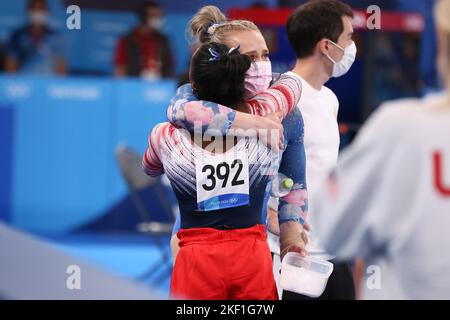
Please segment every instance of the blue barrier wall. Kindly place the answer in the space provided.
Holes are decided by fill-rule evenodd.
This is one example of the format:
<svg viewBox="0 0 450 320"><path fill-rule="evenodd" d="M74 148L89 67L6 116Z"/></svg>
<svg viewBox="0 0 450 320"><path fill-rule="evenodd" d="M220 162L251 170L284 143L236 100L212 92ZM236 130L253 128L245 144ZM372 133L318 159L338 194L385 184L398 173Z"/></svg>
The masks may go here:
<svg viewBox="0 0 450 320"><path fill-rule="evenodd" d="M10 202L11 204L12 170L12 161L13 145L12 138L13 140L14 109L7 106L0 105L0 219L7 222L10 220L11 210Z"/></svg>
<svg viewBox="0 0 450 320"><path fill-rule="evenodd" d="M153 82L143 82L135 80L117 80L101 78L37 78L0 76L0 105L8 105L14 113L14 117L4 111L0 112L0 124L9 121L13 132L9 136L2 133L2 151L6 148L11 151L8 159L2 160L2 171L9 171L3 167L3 163L12 163L9 201L1 200L10 204L10 222L16 227L42 233L63 233L94 219L126 194L126 187L119 173L114 151L118 143L127 143L142 153L146 146L148 133L155 124L166 119L165 112L168 102L175 90L175 83L171 81ZM10 140L7 146L3 143L6 139Z"/></svg>

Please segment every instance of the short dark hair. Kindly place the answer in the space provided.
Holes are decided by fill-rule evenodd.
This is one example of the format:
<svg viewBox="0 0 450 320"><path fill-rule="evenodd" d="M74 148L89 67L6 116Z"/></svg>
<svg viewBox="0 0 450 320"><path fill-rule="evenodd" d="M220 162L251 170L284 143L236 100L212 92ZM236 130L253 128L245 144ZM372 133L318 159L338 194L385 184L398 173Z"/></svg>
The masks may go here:
<svg viewBox="0 0 450 320"><path fill-rule="evenodd" d="M313 54L315 46L321 39L326 38L336 43L344 28L342 21L343 16L353 17L353 13L350 6L338 0L312 0L298 7L290 16L288 20L286 29L288 39L295 52L297 58L304 58Z"/></svg>
<svg viewBox="0 0 450 320"><path fill-rule="evenodd" d="M46 0L29 0L27 4L27 8L28 10L32 8L35 4L40 3L44 4L44 5L47 9L47 5Z"/></svg>
<svg viewBox="0 0 450 320"><path fill-rule="evenodd" d="M138 8L136 10L136 14L138 15L139 19L142 23L144 23L147 17L146 15L147 13L146 9L149 8L155 8L160 9L161 7L159 3L155 1L151 0L146 0L139 4Z"/></svg>
<svg viewBox="0 0 450 320"><path fill-rule="evenodd" d="M198 99L214 102L232 107L236 103L242 100L245 90L244 85L245 75L251 64L251 59L246 55L242 55L237 48L230 53L230 49L226 45L213 42L202 45L194 55L191 60L190 77L195 86L194 92ZM214 54L210 53L212 49Z"/></svg>

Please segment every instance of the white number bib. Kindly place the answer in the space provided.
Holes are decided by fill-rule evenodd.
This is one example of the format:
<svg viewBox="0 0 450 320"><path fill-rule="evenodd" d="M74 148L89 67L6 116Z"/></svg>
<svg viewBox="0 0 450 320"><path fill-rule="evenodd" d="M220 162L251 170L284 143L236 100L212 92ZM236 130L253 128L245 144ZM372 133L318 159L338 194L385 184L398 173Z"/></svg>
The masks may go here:
<svg viewBox="0 0 450 320"><path fill-rule="evenodd" d="M196 170L197 203L198 210L203 211L208 211L236 207L249 204L249 172L248 157L245 151L234 151L221 154L214 155L207 152L203 152L201 157L197 157L195 162Z"/></svg>

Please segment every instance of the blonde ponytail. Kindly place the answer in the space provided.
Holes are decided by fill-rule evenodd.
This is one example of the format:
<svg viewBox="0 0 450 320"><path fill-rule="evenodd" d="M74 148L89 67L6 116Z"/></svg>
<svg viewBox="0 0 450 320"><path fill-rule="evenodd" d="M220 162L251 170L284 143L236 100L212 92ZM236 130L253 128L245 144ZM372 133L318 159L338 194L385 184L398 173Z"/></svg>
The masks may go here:
<svg viewBox="0 0 450 320"><path fill-rule="evenodd" d="M211 34L208 33L208 29L215 24L219 24L227 22L226 16L215 6L204 6L197 12L189 22L188 26L192 36L197 38L202 43L209 42L211 38Z"/></svg>
<svg viewBox="0 0 450 320"><path fill-rule="evenodd" d="M246 31L250 30L255 31L259 31L258 27L253 22L245 20L228 20L224 14L215 6L205 6L200 9L189 22L188 29L192 37L196 38L201 43L213 42L224 43L229 33L236 31Z"/></svg>

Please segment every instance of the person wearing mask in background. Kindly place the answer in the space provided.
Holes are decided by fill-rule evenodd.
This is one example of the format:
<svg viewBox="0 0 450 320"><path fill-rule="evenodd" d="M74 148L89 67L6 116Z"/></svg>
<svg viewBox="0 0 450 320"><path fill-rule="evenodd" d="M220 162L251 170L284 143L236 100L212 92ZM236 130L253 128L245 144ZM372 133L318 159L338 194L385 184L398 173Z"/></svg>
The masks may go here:
<svg viewBox="0 0 450 320"><path fill-rule="evenodd" d="M13 32L6 46L5 72L14 73L19 72L23 73L44 74L66 74L66 62L64 56L64 45L60 35L48 26L48 8L45 0L29 0L27 8L28 18L29 21L27 25Z"/></svg>
<svg viewBox="0 0 450 320"><path fill-rule="evenodd" d="M298 107L303 115L305 128L305 148L307 160L307 166L306 171L308 188L316 194L320 193L319 182L337 162L340 142L337 119L339 104L337 97L325 84L331 77L339 77L348 72L356 56L356 46L352 39L353 32L352 21L353 13L351 7L344 3L336 0L317 0L307 2L296 9L289 17L286 28L288 39L295 53L297 60L293 72L288 73L299 77L302 83L303 91ZM354 299L355 295L353 279L350 264L342 262L337 263L333 260L334 264L334 270L328 281L325 291L318 299ZM328 260L333 258L320 247L321 239L315 234L314 224L310 224L311 231L310 238L310 244L307 248L308 253ZM268 219L270 232L278 235L277 216L277 199L270 198ZM288 291L283 291L283 300L298 299L309 299L311 298ZM309 216L318 215L313 205L309 205ZM275 238L270 233L269 238Z"/></svg>
<svg viewBox="0 0 450 320"><path fill-rule="evenodd" d="M173 63L172 54L168 39L161 31L163 23L162 9L159 4L153 1L145 1L140 7L137 13L141 24L119 40L115 56L115 73L116 77L131 76L141 77L145 79L156 79L173 77Z"/></svg>
<svg viewBox="0 0 450 320"><path fill-rule="evenodd" d="M450 299L450 240L449 236L450 220L450 16L450 0L441 0L436 3L434 12L437 34L437 67L446 87L445 93L436 97L421 99L405 99L383 104L364 125L353 144L344 151L336 168L323 185L322 191L313 197L314 215L313 222L325 248L342 260L350 259L356 256L361 257L367 266L372 268L362 283L366 284L361 289L363 299Z"/></svg>

